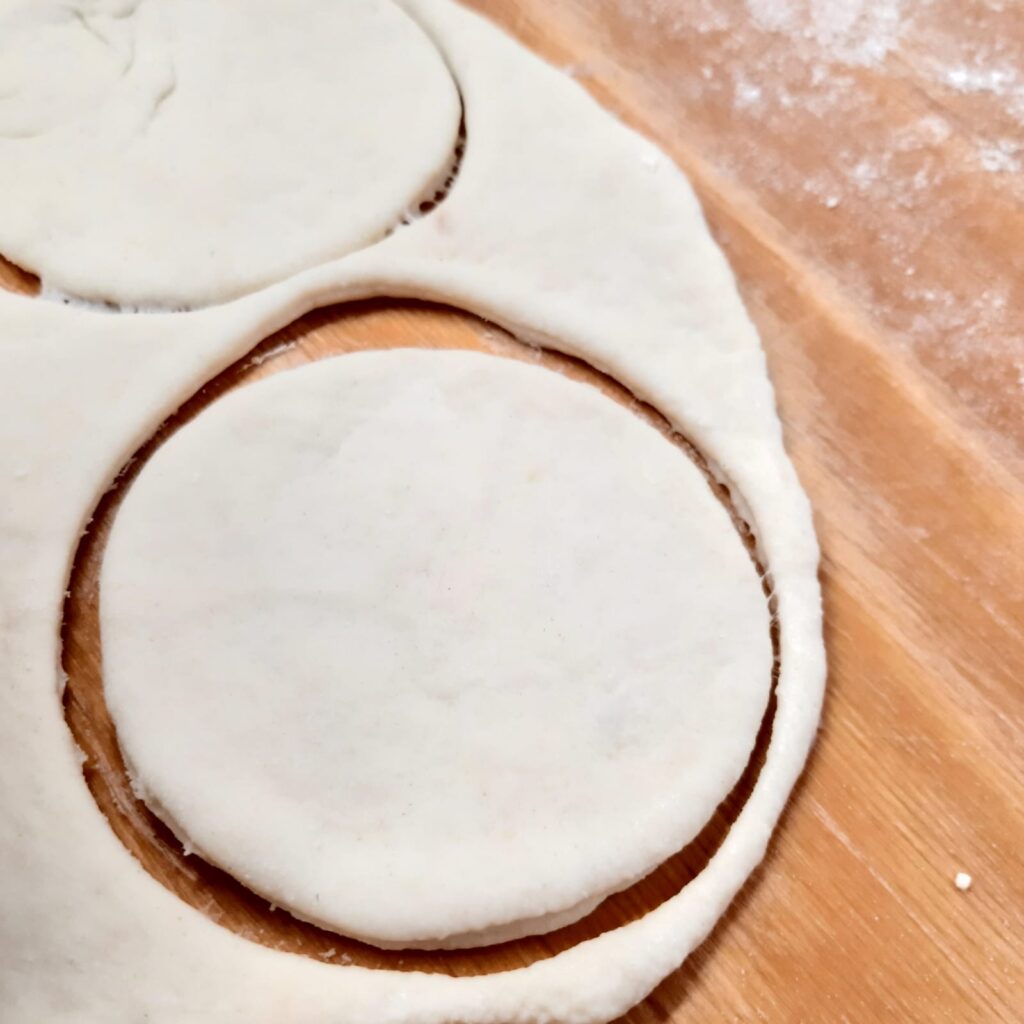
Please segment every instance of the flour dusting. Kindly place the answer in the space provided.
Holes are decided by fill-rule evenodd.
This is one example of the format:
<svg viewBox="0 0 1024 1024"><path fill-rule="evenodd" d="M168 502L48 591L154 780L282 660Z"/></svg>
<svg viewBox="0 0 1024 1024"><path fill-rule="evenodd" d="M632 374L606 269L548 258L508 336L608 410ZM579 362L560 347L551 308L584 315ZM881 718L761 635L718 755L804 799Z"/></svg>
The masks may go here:
<svg viewBox="0 0 1024 1024"><path fill-rule="evenodd" d="M850 65L876 66L897 46L904 27L904 3L900 0L746 0L746 7L755 24L765 31L784 34L795 42L810 42L835 60Z"/></svg>
<svg viewBox="0 0 1024 1024"><path fill-rule="evenodd" d="M961 93L988 93L999 96L1008 94L1010 90L1016 87L1018 77L1016 69L1008 67L971 67L960 65L942 69L940 73L941 80L951 88Z"/></svg>
<svg viewBox="0 0 1024 1024"><path fill-rule="evenodd" d="M981 165L987 172L1015 174L1022 172L1022 162L1019 155L1024 149L1024 143L1008 139L1003 139L995 143L983 144L978 151L978 158Z"/></svg>
<svg viewBox="0 0 1024 1024"><path fill-rule="evenodd" d="M674 87L703 132L700 143L718 170L755 195L767 214L785 226L789 239L830 270L850 300L880 325L880 336L905 347L949 386L958 399L1024 445L1018 410L1024 387L1024 258L1019 245L1024 217L1024 5L943 0L686 0L636 0L625 16L642 22L640 30L673 39L696 63L681 69Z"/></svg>

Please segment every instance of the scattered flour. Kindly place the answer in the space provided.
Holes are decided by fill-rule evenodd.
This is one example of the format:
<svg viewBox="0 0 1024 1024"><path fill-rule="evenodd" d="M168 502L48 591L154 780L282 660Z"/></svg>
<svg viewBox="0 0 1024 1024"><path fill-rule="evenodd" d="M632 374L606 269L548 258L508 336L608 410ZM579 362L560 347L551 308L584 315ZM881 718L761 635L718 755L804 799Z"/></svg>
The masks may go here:
<svg viewBox="0 0 1024 1024"><path fill-rule="evenodd" d="M940 69L940 78L949 87L963 94L988 93L998 96L1004 96L1017 87L1018 75L1016 69L1009 67L971 67L961 65Z"/></svg>
<svg viewBox="0 0 1024 1024"><path fill-rule="evenodd" d="M1010 252L1001 264L985 235L1001 229L998 201L1005 196L1008 218L1024 195L1024 56L1019 33L1021 6L991 2L955 18L955 0L692 0L682 8L671 0L639 0L628 9L663 35L692 40L701 62L679 84L689 104L711 104L726 115L713 157L720 168L756 191L769 210L789 222L802 195L811 202L796 216L831 215L830 230L809 230L804 241L839 274L849 295L883 325L887 335L921 356L965 403L993 422L1013 424L1013 408L1024 392L1024 317L1021 310L1020 261Z"/></svg>
<svg viewBox="0 0 1024 1024"><path fill-rule="evenodd" d="M1015 141L1011 139L1003 139L996 142L982 145L978 151L978 158L981 165L986 171L997 173L1005 173L1016 174L1021 172L1023 165L1019 155L1024 149L1024 143Z"/></svg>
<svg viewBox="0 0 1024 1024"><path fill-rule="evenodd" d="M904 0L746 0L747 11L756 25L766 31L785 34L795 41L809 41L837 62L855 66L876 66L897 46L904 27Z"/></svg>
<svg viewBox="0 0 1024 1024"><path fill-rule="evenodd" d="M758 85L746 79L740 78L735 83L735 106L740 109L756 106L762 100L762 88Z"/></svg>

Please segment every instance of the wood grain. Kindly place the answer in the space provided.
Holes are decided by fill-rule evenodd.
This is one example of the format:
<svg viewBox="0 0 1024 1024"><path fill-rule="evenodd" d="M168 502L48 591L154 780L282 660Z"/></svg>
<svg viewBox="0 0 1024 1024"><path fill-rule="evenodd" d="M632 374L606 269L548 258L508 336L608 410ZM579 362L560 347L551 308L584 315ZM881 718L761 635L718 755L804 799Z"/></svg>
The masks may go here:
<svg viewBox="0 0 1024 1024"><path fill-rule="evenodd" d="M766 345L792 454L815 507L823 551L830 689L818 745L764 864L704 946L625 1020L630 1024L771 1021L780 1024L860 1024L879 1021L1015 1024L1024 1019L1024 555L1020 539L1024 522L1024 176L1015 160L1024 153L1024 14L1018 4L979 0L940 0L916 5L847 3L859 20L823 24L825 3L724 0L472 0L474 5L579 80L604 104L664 147L692 178ZM515 343L478 321L436 308L373 304L313 314L290 329L297 347L276 357L290 362L349 347L401 343L480 346L512 355ZM709 834L660 872L653 886L601 909L583 930L467 956L402 955L386 965L458 972L503 969L639 913L685 882L720 836L740 792ZM207 910L230 926L264 928L259 938L319 955L376 962L376 954L267 911L241 892ZM66 656L73 679L99 678L98 647L87 638L95 603L93 575L77 575ZM173 843L137 821L141 856L167 865ZM182 889L220 894L222 882L184 860ZM83 700L77 730L102 729L102 715ZM26 291L32 283L0 265L0 282ZM952 885L958 869L975 877L967 894ZM78 564L98 555L100 535Z"/></svg>

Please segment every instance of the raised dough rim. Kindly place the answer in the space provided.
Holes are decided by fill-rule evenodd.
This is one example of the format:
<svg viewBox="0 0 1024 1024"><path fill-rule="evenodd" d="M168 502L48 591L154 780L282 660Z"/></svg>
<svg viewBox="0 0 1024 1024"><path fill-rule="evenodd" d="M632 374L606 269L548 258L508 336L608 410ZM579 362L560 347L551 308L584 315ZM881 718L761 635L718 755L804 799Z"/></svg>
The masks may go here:
<svg viewBox="0 0 1024 1024"><path fill-rule="evenodd" d="M758 780L720 846L699 875L667 901L641 919L603 934L543 961L491 975L459 978L417 975L433 983L477 989L478 985L520 976L528 986L527 976L556 971L563 964L568 967L566 997L575 989L582 971L596 990L606 990L609 1008L578 1020L602 1021L627 1010L701 943L761 859L775 823L800 772L817 725L820 689L802 709L791 694L794 658L786 658L784 644L794 624L781 607L786 594L776 578L780 657L772 735ZM266 326L237 346L243 356L264 338L306 312L334 303L377 298L418 298L455 305L429 289L415 290L351 282L347 287L328 284L320 294L299 306L286 300ZM450 1017L447 1010L413 1016L399 1015L381 1020L471 1021L531 1022L538 1019L529 1010L526 994L507 993L511 1001L502 1003L500 990L491 995L477 991L465 995L479 1010L486 1004L490 1011ZM87 528L91 511L138 446L129 440L79 519L81 533ZM522 338L528 331L491 311L462 301L457 307L496 323ZM622 986L611 985L601 962L606 951L622 970ZM770 575L772 563L765 562L756 518L750 525L758 543L758 554ZM197 382L195 391L232 361L228 358ZM66 554L64 581L68 581L78 539ZM673 922L670 915L682 918L688 927L678 929L678 944L672 943ZM743 500L740 492L720 470L716 473L730 489L734 501ZM382 969L371 973L393 976L407 985L411 975ZM82 781L83 792L106 828L110 827ZM565 352L535 333L528 341ZM635 961L627 954L631 936L642 932L634 949ZM644 951L659 950L659 961L644 963ZM58 614L55 638L58 658L60 618ZM449 1002L446 994L435 992L441 1006ZM784 780L772 793L773 774ZM564 991L558 979L547 977L555 989ZM690 906L702 902L697 913L690 913ZM368 969L345 966L344 971L364 971ZM163 890L162 885L150 876L150 883ZM590 951L597 955L587 964ZM452 990L455 1005L461 1002Z"/></svg>
<svg viewBox="0 0 1024 1024"><path fill-rule="evenodd" d="M675 895L640 919L610 930L551 957L526 966L475 976L459 977L421 975L450 985L486 983L516 976L521 977L585 955L588 949L598 944L622 946L629 942L626 933L634 934L642 929L656 934L671 929L663 919L672 911L684 912L687 904L709 897L703 914L688 915L692 924L683 954L667 952L672 944L663 938L660 942L666 964L638 972L634 977L644 990L617 999L612 1010L590 1017L580 1017L580 1021L600 1021L625 1012L704 940L761 859L776 820L763 815L761 824L751 823L753 843L746 845L740 833L750 819L755 818L759 800L768 803L773 793L765 794L773 770L783 775L788 767L794 784L799 775L817 724L819 707L815 704L790 710L794 729L804 723L804 747L800 742L801 737L782 736L782 732L789 722L784 712L787 702L786 685L793 674L791 658L789 673L783 647L787 631L787 620L778 608L783 596L777 584L771 592L777 607L772 613L772 622L777 624L779 636L778 676L772 691L778 704L771 719L771 736L757 780L719 847L702 870ZM361 285L355 280L342 287L327 282L323 293L306 303L278 309L271 326L258 331L261 336L250 338L236 356L243 358L269 336L305 314L324 307L371 299L408 299L439 303L495 323L526 344L565 353L586 362L585 357L558 344L558 340L541 334L485 308L464 300L454 301L428 287L420 289L399 289L372 282ZM748 524L755 539L757 556L766 569L766 575L772 579L772 565L766 561L761 543L761 532L741 492L699 446L666 415L666 420L688 440L705 459L709 471L727 487L738 514ZM459 1024L470 1024L474 1021L533 1023L537 1018L530 1013L523 1015L510 1006L500 1013L451 1018ZM120 469L142 445L134 445L118 459L118 470L107 476L81 522L82 533L88 528L89 517L103 495L115 482ZM367 971L381 976L391 975L407 983L410 974L387 969L315 964L345 971ZM598 371L608 376L660 412L659 408L615 374L598 366ZM229 360L212 370L206 378L195 385L192 395L230 365ZM792 788L788 787L775 792L779 815L785 808ZM399 1017L388 1020L421 1020L447 1024L448 1017ZM78 546L77 540L69 555L65 578L70 579L71 564ZM591 982L597 986L601 971L600 965L590 965L597 968ZM95 809L108 829L110 824L99 809ZM646 936L641 948L648 943L660 941ZM586 964L572 963L572 969L586 968ZM158 881L150 876L151 883L165 889ZM793 744L783 749L784 740ZM249 944L249 940L236 936L241 941Z"/></svg>

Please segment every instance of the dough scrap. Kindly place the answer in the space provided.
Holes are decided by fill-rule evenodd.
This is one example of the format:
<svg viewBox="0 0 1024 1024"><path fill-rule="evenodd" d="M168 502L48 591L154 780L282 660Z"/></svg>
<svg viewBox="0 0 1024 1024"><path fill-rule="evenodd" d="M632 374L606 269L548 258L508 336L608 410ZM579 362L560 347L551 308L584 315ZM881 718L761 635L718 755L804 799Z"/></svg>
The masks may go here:
<svg viewBox="0 0 1024 1024"><path fill-rule="evenodd" d="M225 301L378 240L442 182L450 167L461 115L459 95L441 57L412 20L385 0L0 0L0 253L41 277L44 288L84 299L138 307L191 308Z"/></svg>
<svg viewBox="0 0 1024 1024"><path fill-rule="evenodd" d="M472 353L396 350L342 356L284 373L223 398L161 447L134 482L114 522L103 563L101 621L105 695L136 785L189 845L276 904L325 927L385 946L481 945L499 927L508 937L572 918L652 870L696 835L740 777L768 702L772 661L768 612L758 573L725 511L689 459L649 425L593 388L525 363Z"/></svg>
<svg viewBox="0 0 1024 1024"><path fill-rule="evenodd" d="M345 1024L535 1024L539 1021L596 1024L612 1020L640 1000L702 941L761 858L815 736L825 679L817 548L809 506L785 452L760 344L686 179L659 150L604 112L583 90L478 17L446 0L411 0L406 6L441 50L464 99L468 144L458 180L445 202L429 215L381 243L227 305L188 314L114 317L0 293L0 612L0 747L5 757L0 789L6 827L0 831L0 987L10 1024L150 1023ZM147 875L113 835L88 792L60 707L59 629L70 560L93 507L122 465L168 415L209 378L309 308L373 295L416 296L449 302L494 320L522 336L581 357L611 373L656 407L700 448L746 509L774 586L781 658L773 732L757 783L726 838L701 874L645 917L527 967L487 976L457 978L322 964L253 945L189 909Z"/></svg>

